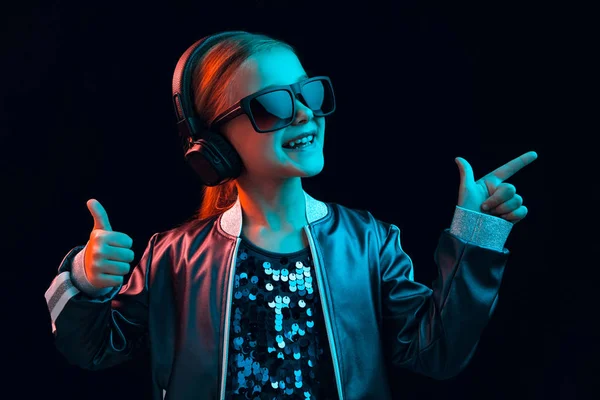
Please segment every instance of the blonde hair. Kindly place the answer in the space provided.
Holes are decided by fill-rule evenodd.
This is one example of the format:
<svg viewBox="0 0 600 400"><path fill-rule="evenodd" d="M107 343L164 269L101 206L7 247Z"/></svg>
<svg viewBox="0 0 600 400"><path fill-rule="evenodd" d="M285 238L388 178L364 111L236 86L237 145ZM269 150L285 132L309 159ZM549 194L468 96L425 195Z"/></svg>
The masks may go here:
<svg viewBox="0 0 600 400"><path fill-rule="evenodd" d="M284 47L294 52L296 51L291 45L263 34L241 32L221 40L206 52L200 59L194 70L192 82L194 93L194 102L195 110L201 119L211 124L217 116L228 108L232 100L229 96L228 86L236 71L245 60L257 53L275 47ZM207 186L203 188L201 205L195 214L195 219L205 219L221 213L232 206L237 198L237 189L235 179L223 184L211 187Z"/></svg>

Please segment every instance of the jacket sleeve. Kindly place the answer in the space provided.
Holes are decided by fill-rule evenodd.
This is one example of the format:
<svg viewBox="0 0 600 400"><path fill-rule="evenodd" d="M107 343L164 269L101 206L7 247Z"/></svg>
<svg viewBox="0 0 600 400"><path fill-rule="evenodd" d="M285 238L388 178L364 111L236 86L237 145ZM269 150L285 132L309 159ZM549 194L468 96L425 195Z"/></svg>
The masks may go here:
<svg viewBox="0 0 600 400"><path fill-rule="evenodd" d="M391 361L394 366L403 367L435 379L446 379L456 376L470 361L480 337L494 310L505 266L510 252L503 247L513 224L500 218L467 210L457 206L451 226L443 231L434 254L434 260L438 269L438 276L431 288L414 281L412 260L402 249L399 229L393 225L388 225L380 254L380 262L382 285L383 323L384 341L390 350Z"/></svg>
<svg viewBox="0 0 600 400"><path fill-rule="evenodd" d="M58 273L46 291L45 296L52 323L52 331L56 348L66 359L71 364L85 369L96 370L107 368L131 359L139 352L146 350L148 343L148 281L149 267L152 261L152 253L157 234L153 234L139 262L132 270L126 284L118 287L102 290L94 289L78 271L76 258L81 257L83 246L76 247L67 254L59 266Z"/></svg>

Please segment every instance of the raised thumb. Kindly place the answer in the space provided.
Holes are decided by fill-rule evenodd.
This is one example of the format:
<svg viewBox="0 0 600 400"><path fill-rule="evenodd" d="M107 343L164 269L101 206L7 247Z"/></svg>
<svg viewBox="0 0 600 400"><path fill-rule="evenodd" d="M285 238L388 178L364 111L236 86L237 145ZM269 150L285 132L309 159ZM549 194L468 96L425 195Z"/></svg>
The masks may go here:
<svg viewBox="0 0 600 400"><path fill-rule="evenodd" d="M474 182L474 175L473 170L469 163L465 159L460 157L455 157L455 161L458 167L460 176L460 184L463 185L470 182Z"/></svg>
<svg viewBox="0 0 600 400"><path fill-rule="evenodd" d="M94 199L89 199L86 204L94 220L94 229L100 229L109 231L113 231L112 230L107 213L102 205L98 201Z"/></svg>

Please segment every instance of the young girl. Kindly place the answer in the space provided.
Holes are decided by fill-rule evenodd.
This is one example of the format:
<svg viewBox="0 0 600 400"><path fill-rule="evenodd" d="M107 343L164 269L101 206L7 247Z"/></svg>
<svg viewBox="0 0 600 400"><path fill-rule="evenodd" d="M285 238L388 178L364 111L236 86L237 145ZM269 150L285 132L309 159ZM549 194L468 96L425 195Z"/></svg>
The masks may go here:
<svg viewBox="0 0 600 400"><path fill-rule="evenodd" d="M391 399L386 370L389 366L404 367L440 380L457 375L469 361L496 304L499 287L509 252L503 246L514 223L525 217L527 209L506 179L538 156L531 151L475 181L471 167L464 159L456 158L461 177L457 207L450 227L442 232L434 255L440 275L431 289L413 280L413 263L401 246L399 228L366 212L316 200L303 190L301 178L313 176L322 171L325 118L336 110L332 82L325 76L308 77L292 46L263 35L244 32L223 32L196 42L181 58L174 74L174 100L186 158L206 186L198 217L168 231L154 234L126 283L122 283L134 258L131 237L112 229L105 209L93 198L87 204L95 222L87 245L74 247L65 257L46 295L56 347L71 364L96 371L128 360L145 350L151 353L153 399Z"/></svg>

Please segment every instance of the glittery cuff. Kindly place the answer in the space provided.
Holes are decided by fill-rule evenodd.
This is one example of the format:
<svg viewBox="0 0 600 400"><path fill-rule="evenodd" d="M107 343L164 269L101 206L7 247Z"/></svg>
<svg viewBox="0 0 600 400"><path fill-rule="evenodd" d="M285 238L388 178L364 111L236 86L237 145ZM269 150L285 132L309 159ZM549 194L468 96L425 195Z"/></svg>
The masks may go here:
<svg viewBox="0 0 600 400"><path fill-rule="evenodd" d="M514 224L499 217L481 213L456 206L454 216L450 228L450 233L463 240L474 243L480 246L487 247L502 251L505 243Z"/></svg>
<svg viewBox="0 0 600 400"><path fill-rule="evenodd" d="M71 275L71 279L74 286L81 291L91 297L98 297L106 295L115 288L111 287L105 288L97 288L88 281L85 271L84 264L84 256L87 245L79 252L75 256L72 262Z"/></svg>

